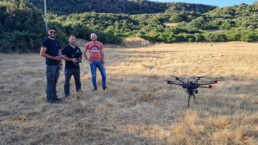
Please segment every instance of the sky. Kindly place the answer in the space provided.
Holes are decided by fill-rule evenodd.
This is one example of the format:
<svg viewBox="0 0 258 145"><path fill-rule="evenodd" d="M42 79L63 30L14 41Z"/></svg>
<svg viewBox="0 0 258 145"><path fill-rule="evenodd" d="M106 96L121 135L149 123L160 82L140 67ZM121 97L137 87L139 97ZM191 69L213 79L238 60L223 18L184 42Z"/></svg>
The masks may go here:
<svg viewBox="0 0 258 145"><path fill-rule="evenodd" d="M166 2L179 2L194 3L204 4L213 5L220 7L230 6L237 5L242 4L240 3L245 3L250 5L251 4L256 1L258 1L258 0L153 0L151 1Z"/></svg>

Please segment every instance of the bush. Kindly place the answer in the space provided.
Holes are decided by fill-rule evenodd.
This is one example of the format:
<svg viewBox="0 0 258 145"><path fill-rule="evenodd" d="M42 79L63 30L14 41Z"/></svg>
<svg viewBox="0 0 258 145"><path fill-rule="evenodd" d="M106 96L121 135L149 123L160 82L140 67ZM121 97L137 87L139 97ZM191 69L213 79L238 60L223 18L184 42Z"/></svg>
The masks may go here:
<svg viewBox="0 0 258 145"><path fill-rule="evenodd" d="M233 25L229 22L228 21L224 22L221 26L222 29L229 30L232 26Z"/></svg>
<svg viewBox="0 0 258 145"><path fill-rule="evenodd" d="M258 41L258 37L255 33L251 32L250 32L243 34L241 38L241 41L249 42L253 42Z"/></svg>
<svg viewBox="0 0 258 145"><path fill-rule="evenodd" d="M183 20L183 18L176 14L173 14L169 19L170 22L175 23L182 22Z"/></svg>
<svg viewBox="0 0 258 145"><path fill-rule="evenodd" d="M206 33L204 36L206 40L206 41L213 42L223 42L227 41L227 38L225 34L215 33Z"/></svg>
<svg viewBox="0 0 258 145"><path fill-rule="evenodd" d="M3 53L12 52L26 53L31 52L39 52L39 50L41 43L40 38L35 34L30 33L27 31L13 31L11 32L3 33L2 38L0 41L0 48L0 52L5 52Z"/></svg>
<svg viewBox="0 0 258 145"><path fill-rule="evenodd" d="M201 34L200 33L196 33L195 36L195 40L196 42L200 42L205 41L205 37Z"/></svg>
<svg viewBox="0 0 258 145"><path fill-rule="evenodd" d="M1 14L0 28L5 31L0 32L0 52L10 52L15 51L24 53L27 52L38 52L41 42L39 42L43 39L45 30L42 15L38 10L31 5L27 3L23 0L19 1L8 1L0 2L0 16Z"/></svg>
<svg viewBox="0 0 258 145"><path fill-rule="evenodd" d="M240 41L241 39L241 34L234 32L229 32L231 33L227 33L226 36L228 41Z"/></svg>

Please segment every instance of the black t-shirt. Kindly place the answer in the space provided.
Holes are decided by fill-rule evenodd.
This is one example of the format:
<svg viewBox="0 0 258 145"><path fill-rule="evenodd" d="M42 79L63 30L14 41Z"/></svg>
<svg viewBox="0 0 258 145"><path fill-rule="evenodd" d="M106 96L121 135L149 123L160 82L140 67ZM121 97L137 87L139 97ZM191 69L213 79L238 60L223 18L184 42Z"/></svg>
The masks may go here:
<svg viewBox="0 0 258 145"><path fill-rule="evenodd" d="M60 43L56 40L53 40L48 38L46 39L42 42L42 47L43 47L47 48L46 53L47 54L54 57L58 56L58 53L61 48L61 47ZM53 65L59 65L60 62L55 60L46 58L46 65L52 66Z"/></svg>
<svg viewBox="0 0 258 145"><path fill-rule="evenodd" d="M73 55L76 53L81 53L81 51L79 47L75 46L75 48L74 48L69 45L67 45L67 46L63 48L62 53L62 55L64 55L69 58L73 59ZM73 69L80 68L78 63L77 65L75 64L71 61L65 61L65 69Z"/></svg>

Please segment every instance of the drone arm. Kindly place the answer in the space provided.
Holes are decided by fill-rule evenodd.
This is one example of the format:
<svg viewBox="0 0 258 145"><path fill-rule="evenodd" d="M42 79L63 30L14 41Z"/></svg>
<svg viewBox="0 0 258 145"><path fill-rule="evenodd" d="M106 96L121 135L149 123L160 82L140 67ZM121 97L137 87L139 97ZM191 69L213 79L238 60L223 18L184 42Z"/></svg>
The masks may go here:
<svg viewBox="0 0 258 145"><path fill-rule="evenodd" d="M186 83L183 81L179 78L175 76L171 76L173 77L178 81L182 83Z"/></svg>
<svg viewBox="0 0 258 145"><path fill-rule="evenodd" d="M174 85L183 86L183 84L172 82L174 81L169 81L168 79L167 83L170 84Z"/></svg>
<svg viewBox="0 0 258 145"><path fill-rule="evenodd" d="M176 80L182 83L186 83L180 79L177 77L176 76Z"/></svg>
<svg viewBox="0 0 258 145"><path fill-rule="evenodd" d="M217 84L217 81L213 81L211 82L210 82L198 84L199 86L208 85Z"/></svg>
<svg viewBox="0 0 258 145"><path fill-rule="evenodd" d="M212 89L212 87L214 86L210 85L208 86L203 86L199 88L202 88Z"/></svg>

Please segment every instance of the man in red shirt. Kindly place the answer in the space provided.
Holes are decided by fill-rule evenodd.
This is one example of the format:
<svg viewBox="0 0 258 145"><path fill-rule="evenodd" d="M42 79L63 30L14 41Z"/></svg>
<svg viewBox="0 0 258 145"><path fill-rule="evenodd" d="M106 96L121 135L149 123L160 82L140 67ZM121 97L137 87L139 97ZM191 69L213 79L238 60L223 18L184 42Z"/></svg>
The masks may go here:
<svg viewBox="0 0 258 145"><path fill-rule="evenodd" d="M92 33L91 36L90 35L92 41L88 42L85 46L85 49L83 55L86 60L90 63L91 72L92 76L92 81L94 89L94 91L97 91L98 87L97 89L96 74L96 69L98 68L101 74L102 78L102 88L103 90L107 89L106 84L106 72L104 64L105 62L104 60L103 45L101 42L97 41L97 35L94 33ZM87 55L87 51L89 51L89 58Z"/></svg>

